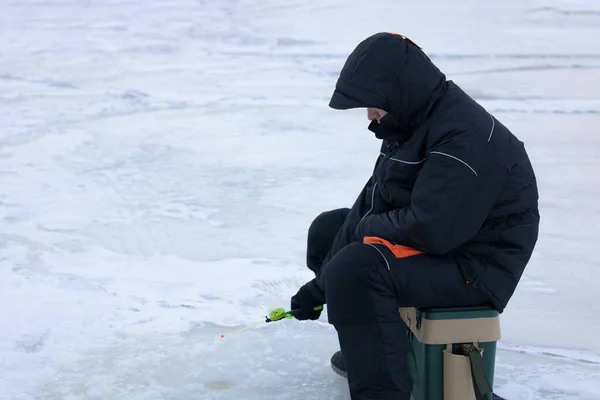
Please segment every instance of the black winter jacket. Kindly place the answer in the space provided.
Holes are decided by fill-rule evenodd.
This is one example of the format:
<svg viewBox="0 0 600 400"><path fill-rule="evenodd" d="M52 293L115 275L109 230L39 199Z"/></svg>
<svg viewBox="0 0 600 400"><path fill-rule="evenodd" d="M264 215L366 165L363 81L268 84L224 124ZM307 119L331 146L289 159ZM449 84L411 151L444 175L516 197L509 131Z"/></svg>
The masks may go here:
<svg viewBox="0 0 600 400"><path fill-rule="evenodd" d="M389 112L387 119L392 121L393 129L385 130L374 120L369 128L384 140L371 177L358 197L341 229L325 262L346 245L367 236L375 236L434 255L450 255L456 259L466 280L485 292L494 306L502 313L510 299L531 256L538 237L539 216L536 178L523 144L500 122L445 76L415 44L398 35L382 33L366 38L350 55L341 72L330 106L336 109L363 107L379 108ZM312 289L318 292L318 276Z"/></svg>

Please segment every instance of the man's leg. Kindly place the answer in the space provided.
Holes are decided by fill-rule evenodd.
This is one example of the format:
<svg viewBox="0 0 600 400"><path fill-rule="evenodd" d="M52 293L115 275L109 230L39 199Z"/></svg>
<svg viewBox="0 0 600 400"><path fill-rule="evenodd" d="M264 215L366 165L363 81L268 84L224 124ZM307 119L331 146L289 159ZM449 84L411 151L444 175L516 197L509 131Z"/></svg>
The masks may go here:
<svg viewBox="0 0 600 400"><path fill-rule="evenodd" d="M348 208L341 208L321 213L321 214L315 218L308 230L307 245L307 266L316 274L318 274L323 261L327 255L338 232L343 224L350 209Z"/></svg>
<svg viewBox="0 0 600 400"><path fill-rule="evenodd" d="M347 372L352 400L380 399L409 400L412 387L412 382L406 365L404 328L397 306L468 306L488 303L484 295L465 283L453 258L419 255L398 259L385 246L354 243L343 249L326 264L322 273L321 284L325 291L329 320L337 330Z"/></svg>

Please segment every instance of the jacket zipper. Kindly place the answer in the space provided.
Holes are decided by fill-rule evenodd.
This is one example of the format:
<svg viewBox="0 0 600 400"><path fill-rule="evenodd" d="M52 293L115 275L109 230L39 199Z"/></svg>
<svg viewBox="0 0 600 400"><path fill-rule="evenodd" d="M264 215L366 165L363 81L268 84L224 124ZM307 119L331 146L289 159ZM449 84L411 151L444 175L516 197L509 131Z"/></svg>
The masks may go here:
<svg viewBox="0 0 600 400"><path fill-rule="evenodd" d="M367 212L361 219L357 225L354 231L355 235L357 231L364 219L373 211L374 207L374 198L376 187L377 189L378 182L375 181L375 175L374 173L372 177L374 181L374 183L371 195L371 206L369 210ZM390 158L393 151L391 151L387 153L389 154L385 154L381 152L380 151L380 155L384 158L381 160L379 165L383 165L383 164L386 160Z"/></svg>
<svg viewBox="0 0 600 400"><path fill-rule="evenodd" d="M355 234L358 229L358 228L363 221L372 211L374 207L374 198L375 192L378 182L374 182L373 189L372 187L371 202L371 206L369 210L367 212L361 219L357 225L355 229Z"/></svg>

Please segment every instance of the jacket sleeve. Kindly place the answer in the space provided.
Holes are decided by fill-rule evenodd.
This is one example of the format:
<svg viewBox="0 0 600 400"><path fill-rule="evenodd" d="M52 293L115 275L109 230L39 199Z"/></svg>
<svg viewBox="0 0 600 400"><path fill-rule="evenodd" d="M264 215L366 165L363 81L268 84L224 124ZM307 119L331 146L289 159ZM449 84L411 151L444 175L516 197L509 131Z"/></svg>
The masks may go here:
<svg viewBox="0 0 600 400"><path fill-rule="evenodd" d="M485 221L506 180L508 169L501 164L490 144L473 133L461 132L430 151L414 185L409 206L384 213L369 215L357 229L359 237L374 236L417 249L429 254L440 255L446 254L474 237Z"/></svg>

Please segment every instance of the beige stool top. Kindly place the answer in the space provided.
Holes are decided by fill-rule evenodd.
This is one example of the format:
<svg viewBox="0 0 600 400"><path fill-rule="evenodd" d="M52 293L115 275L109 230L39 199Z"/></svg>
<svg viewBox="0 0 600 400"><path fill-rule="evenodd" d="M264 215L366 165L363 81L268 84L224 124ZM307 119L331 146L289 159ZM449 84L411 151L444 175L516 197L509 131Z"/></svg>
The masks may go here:
<svg viewBox="0 0 600 400"><path fill-rule="evenodd" d="M399 308L400 313L403 320L407 326L421 343L428 344L472 343L480 343L496 341L501 338L499 316L479 318L457 319L428 319L422 318L417 325L417 308L407 307L409 308Z"/></svg>

